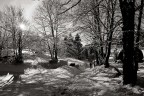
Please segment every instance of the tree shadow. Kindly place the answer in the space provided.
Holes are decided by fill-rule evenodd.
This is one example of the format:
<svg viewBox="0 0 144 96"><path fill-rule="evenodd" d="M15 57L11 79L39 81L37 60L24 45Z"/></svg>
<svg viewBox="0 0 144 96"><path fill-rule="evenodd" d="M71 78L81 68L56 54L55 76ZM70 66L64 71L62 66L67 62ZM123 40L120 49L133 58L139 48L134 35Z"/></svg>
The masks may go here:
<svg viewBox="0 0 144 96"><path fill-rule="evenodd" d="M55 92L56 88L52 86L48 85L50 86L46 86L44 83L40 82L25 84L27 83L19 83L16 82L12 83L12 84L8 86L3 88L3 89L0 90L1 94L1 96L11 96L9 95L14 96L55 96L50 94L53 94Z"/></svg>
<svg viewBox="0 0 144 96"><path fill-rule="evenodd" d="M17 65L10 64L12 65L7 64L3 65L5 64L1 65L0 66L0 75L6 75L7 73L14 74L24 74L24 70L28 68L29 68L30 63L26 63Z"/></svg>
<svg viewBox="0 0 144 96"><path fill-rule="evenodd" d="M137 85L143 88L144 88L144 77L137 76Z"/></svg>
<svg viewBox="0 0 144 96"><path fill-rule="evenodd" d="M58 63L55 63L51 64L48 62L38 62L38 65L40 65L44 68L49 69L56 69L57 68L68 64L67 61L59 60Z"/></svg>
<svg viewBox="0 0 144 96"><path fill-rule="evenodd" d="M15 82L13 83L8 86L7 86L0 90L1 94L1 96L11 96L9 95L14 96L72 96L72 94L66 90L68 90L68 85L72 83L71 81L70 83L70 80L63 78L57 78L60 80L53 82L55 81L52 81L48 82L50 84L46 84L48 83L46 82L38 81L33 83L23 82L19 82L21 83ZM65 95L66 94L68 95Z"/></svg>

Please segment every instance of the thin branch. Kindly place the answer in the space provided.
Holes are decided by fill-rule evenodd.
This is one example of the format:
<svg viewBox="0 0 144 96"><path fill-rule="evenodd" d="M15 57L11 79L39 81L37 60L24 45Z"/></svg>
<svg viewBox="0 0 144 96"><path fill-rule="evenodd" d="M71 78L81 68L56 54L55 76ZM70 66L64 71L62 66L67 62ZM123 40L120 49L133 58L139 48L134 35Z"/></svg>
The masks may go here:
<svg viewBox="0 0 144 96"><path fill-rule="evenodd" d="M64 11L58 14L59 15L60 15L68 11L77 5L82 1L80 0L79 1Z"/></svg>
<svg viewBox="0 0 144 96"><path fill-rule="evenodd" d="M65 3L60 6L63 6L69 4L72 0L70 0Z"/></svg>

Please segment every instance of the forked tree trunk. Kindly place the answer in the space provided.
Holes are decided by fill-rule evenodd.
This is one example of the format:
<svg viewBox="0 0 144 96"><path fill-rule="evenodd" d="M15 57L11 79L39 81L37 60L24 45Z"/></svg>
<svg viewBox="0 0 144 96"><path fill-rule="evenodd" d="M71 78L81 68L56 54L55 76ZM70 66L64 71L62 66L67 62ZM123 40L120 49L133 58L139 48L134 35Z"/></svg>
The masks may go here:
<svg viewBox="0 0 144 96"><path fill-rule="evenodd" d="M135 10L134 6L135 2L135 0L119 0L120 2L120 6L122 15L123 23L123 30L122 28L123 34L123 46L124 54L122 62L123 60L123 84L130 84L135 85L137 77L137 72L135 68L134 55L134 22Z"/></svg>

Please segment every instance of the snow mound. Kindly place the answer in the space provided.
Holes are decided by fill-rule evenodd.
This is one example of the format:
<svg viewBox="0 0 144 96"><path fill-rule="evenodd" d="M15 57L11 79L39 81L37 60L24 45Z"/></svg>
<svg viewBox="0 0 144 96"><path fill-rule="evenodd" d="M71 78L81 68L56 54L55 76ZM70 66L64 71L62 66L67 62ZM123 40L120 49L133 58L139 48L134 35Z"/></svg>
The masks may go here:
<svg viewBox="0 0 144 96"><path fill-rule="evenodd" d="M85 63L85 62L77 59L71 58L66 58L64 59L70 63L73 63L81 65L84 65Z"/></svg>
<svg viewBox="0 0 144 96"><path fill-rule="evenodd" d="M70 63L75 63L75 65L79 65L79 69L82 71L83 71L87 68L89 67L88 62L76 59L72 58L65 58L64 60L68 62L68 65L70 65Z"/></svg>
<svg viewBox="0 0 144 96"><path fill-rule="evenodd" d="M56 71L58 73L60 73L64 75L65 73L65 75L74 76L80 74L82 71L74 67L73 67L66 65L59 68L53 70Z"/></svg>

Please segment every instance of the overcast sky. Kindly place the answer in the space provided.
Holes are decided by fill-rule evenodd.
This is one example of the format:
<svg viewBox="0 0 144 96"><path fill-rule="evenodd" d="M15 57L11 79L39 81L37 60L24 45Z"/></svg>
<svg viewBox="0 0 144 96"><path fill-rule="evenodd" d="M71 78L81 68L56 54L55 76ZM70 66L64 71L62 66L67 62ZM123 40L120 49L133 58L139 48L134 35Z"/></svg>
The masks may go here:
<svg viewBox="0 0 144 96"><path fill-rule="evenodd" d="M24 14L25 18L31 20L32 16L33 13L35 9L39 3L41 1L37 0L0 0L0 9L3 9L4 6L13 5L19 7L21 6L24 10Z"/></svg>

